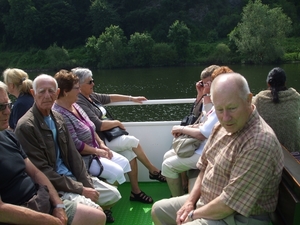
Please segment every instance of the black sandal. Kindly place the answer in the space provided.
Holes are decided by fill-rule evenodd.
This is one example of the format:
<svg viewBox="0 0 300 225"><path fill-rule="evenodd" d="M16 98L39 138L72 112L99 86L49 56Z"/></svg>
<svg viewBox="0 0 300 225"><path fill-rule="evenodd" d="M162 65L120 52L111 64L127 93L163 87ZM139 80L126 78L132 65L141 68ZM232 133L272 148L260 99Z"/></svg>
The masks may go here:
<svg viewBox="0 0 300 225"><path fill-rule="evenodd" d="M150 196L146 195L142 190L140 193L136 194L132 192L131 191L131 195L132 195L134 196L130 196L130 201L138 201L144 203L151 204L153 203L153 199Z"/></svg>
<svg viewBox="0 0 300 225"><path fill-rule="evenodd" d="M114 221L114 219L112 215L112 211L110 210L104 210L104 212L106 216L106 223L113 223Z"/></svg>
<svg viewBox="0 0 300 225"><path fill-rule="evenodd" d="M157 180L161 182L166 182L166 177L161 174L161 171L157 172L155 170L155 173L153 173L149 172L149 178L153 180Z"/></svg>

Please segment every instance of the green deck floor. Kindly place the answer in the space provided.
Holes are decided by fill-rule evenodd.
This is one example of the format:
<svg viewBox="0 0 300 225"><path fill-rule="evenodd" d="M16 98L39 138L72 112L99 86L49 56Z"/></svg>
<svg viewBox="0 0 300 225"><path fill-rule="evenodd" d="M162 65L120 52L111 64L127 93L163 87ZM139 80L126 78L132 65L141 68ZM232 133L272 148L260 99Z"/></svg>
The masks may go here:
<svg viewBox="0 0 300 225"><path fill-rule="evenodd" d="M118 187L122 197L116 205L112 209L114 219L115 217L115 222L111 225L152 225L151 210L152 204L146 204L138 202L133 202L129 200L130 194L130 183L126 182ZM143 191L148 195L150 195L153 199L155 201L165 198L170 198L170 192L166 183L154 182L140 182L139 185L142 191Z"/></svg>
<svg viewBox="0 0 300 225"><path fill-rule="evenodd" d="M126 182L118 187L122 197L116 205L112 209L114 219L115 217L115 222L110 224L115 225L153 225L151 217L151 210L152 204L145 204L137 202L132 202L129 200L130 192L130 183ZM139 185L142 191L149 195L156 201L161 199L170 197L170 192L166 183L154 182L140 182ZM272 223L269 224L272 225Z"/></svg>

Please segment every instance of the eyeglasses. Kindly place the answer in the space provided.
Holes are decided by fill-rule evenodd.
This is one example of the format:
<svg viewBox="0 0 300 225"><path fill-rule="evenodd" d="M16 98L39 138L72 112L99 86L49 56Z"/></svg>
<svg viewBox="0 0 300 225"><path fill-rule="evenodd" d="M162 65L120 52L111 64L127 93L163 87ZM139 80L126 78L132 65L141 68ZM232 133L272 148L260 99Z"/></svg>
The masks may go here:
<svg viewBox="0 0 300 225"><path fill-rule="evenodd" d="M92 80L94 79L90 80L87 84L92 85L90 84L94 83L94 80Z"/></svg>
<svg viewBox="0 0 300 225"><path fill-rule="evenodd" d="M4 111L7 107L10 109L12 108L12 103L11 102L9 103L0 104L0 111Z"/></svg>
<svg viewBox="0 0 300 225"><path fill-rule="evenodd" d="M73 87L72 89L80 90L78 89L80 89L79 85L78 87Z"/></svg>

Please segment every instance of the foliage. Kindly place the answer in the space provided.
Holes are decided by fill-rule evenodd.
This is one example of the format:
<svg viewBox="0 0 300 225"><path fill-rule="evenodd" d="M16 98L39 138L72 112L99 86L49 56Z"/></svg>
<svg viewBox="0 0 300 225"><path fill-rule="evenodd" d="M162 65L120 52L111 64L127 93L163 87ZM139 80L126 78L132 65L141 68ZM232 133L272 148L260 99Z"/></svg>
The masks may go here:
<svg viewBox="0 0 300 225"><path fill-rule="evenodd" d="M215 64L225 64L229 63L229 59L230 51L229 47L225 44L223 43L219 43L211 53L209 56L209 61L213 62Z"/></svg>
<svg viewBox="0 0 300 225"><path fill-rule="evenodd" d="M152 65L155 66L170 66L175 65L175 64L177 60L177 53L169 44L165 43L155 43L152 50Z"/></svg>
<svg viewBox="0 0 300 225"><path fill-rule="evenodd" d="M282 57L284 53L282 45L284 39L291 29L291 21L282 11L279 7L271 9L266 5L262 4L260 0L256 0L254 1L250 0L246 7L243 8L242 20L229 35L229 39L233 41L237 45L238 51L246 62L259 63L266 63L273 62Z"/></svg>
<svg viewBox="0 0 300 225"><path fill-rule="evenodd" d="M132 65L137 66L149 66L151 62L151 56L154 43L154 41L150 35L151 34L145 33L140 33L136 32L130 36L130 39L128 43L129 59L130 60Z"/></svg>
<svg viewBox="0 0 300 225"><path fill-rule="evenodd" d="M122 29L118 26L111 25L110 27L106 28L104 33L101 34L97 40L96 49L100 55L100 61L98 65L97 66L101 68L115 68L124 67L126 64L125 53L125 49L127 40Z"/></svg>
<svg viewBox="0 0 300 225"><path fill-rule="evenodd" d="M112 24L118 24L120 21L119 15L116 12L112 7L106 0L94 0L91 5L90 8L89 15L91 16L92 26L92 31L95 36L97 36L104 32L106 27L108 27Z"/></svg>
<svg viewBox="0 0 300 225"><path fill-rule="evenodd" d="M175 47L176 50L178 55L181 59L184 59L187 55L187 51L190 41L191 32L184 22L176 20L169 28L168 37Z"/></svg>

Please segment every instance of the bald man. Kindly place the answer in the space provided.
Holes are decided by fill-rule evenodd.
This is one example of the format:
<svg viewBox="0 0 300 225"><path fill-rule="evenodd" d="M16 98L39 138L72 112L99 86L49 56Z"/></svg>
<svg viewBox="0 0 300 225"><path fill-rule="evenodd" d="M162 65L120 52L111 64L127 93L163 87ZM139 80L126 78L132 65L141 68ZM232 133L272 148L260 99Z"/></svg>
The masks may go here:
<svg viewBox="0 0 300 225"><path fill-rule="evenodd" d="M211 97L219 121L216 125L204 148L203 153L197 164L200 171L195 184L190 194L175 198L166 199L156 202L152 208L152 218L155 225L165 224L214 225L236 225L238 220L246 224L268 225L270 221L268 213L275 211L278 197L278 188L281 178L283 163L283 154L279 143L273 131L259 115L252 103L252 96L247 81L242 75L235 73L220 74L212 83L211 90Z"/></svg>

